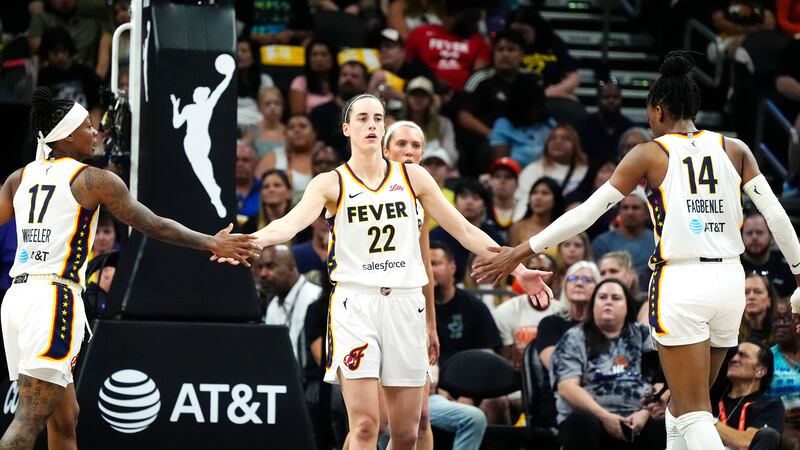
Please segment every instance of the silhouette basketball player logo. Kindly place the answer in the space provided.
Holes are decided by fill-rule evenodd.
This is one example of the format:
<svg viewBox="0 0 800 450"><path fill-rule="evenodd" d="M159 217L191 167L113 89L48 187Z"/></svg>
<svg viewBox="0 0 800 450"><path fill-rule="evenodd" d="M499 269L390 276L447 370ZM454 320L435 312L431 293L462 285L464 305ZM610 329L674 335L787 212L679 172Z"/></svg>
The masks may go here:
<svg viewBox="0 0 800 450"><path fill-rule="evenodd" d="M344 358L344 364L352 371L357 370L364 355L364 352L368 346L368 342L362 346L357 347L351 350Z"/></svg>
<svg viewBox="0 0 800 450"><path fill-rule="evenodd" d="M193 170L209 196L212 204L220 218L226 217L227 211L221 200L221 189L214 178L213 167L209 157L212 142L209 133L209 125L217 102L231 81L236 67L233 57L227 54L220 54L215 61L215 69L225 77L213 91L209 87L201 86L194 89L193 96L194 103L186 105L180 110L180 100L173 94L169 94L173 105L173 126L176 130L186 123L186 135L183 141L184 150Z"/></svg>

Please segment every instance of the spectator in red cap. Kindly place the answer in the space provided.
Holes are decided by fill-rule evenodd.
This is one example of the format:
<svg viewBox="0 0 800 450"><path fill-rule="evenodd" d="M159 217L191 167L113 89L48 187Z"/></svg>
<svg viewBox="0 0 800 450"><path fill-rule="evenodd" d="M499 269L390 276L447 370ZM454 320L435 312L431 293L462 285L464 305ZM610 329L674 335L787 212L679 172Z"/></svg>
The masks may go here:
<svg viewBox="0 0 800 450"><path fill-rule="evenodd" d="M517 186L517 181L521 168L517 162L508 157L501 157L493 162L489 168L490 180L489 184L491 189L491 204L488 213L487 221L495 225L504 235L503 237L507 239L507 232L513 221L513 215L515 208L515 200L514 196Z"/></svg>

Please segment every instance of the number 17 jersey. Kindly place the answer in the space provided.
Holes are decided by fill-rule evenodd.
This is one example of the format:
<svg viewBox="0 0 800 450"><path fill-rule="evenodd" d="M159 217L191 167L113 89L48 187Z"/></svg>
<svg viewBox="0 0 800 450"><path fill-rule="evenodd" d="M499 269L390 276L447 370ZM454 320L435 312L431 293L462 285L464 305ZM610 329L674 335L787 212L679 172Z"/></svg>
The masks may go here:
<svg viewBox="0 0 800 450"><path fill-rule="evenodd" d="M687 134L667 134L654 140L669 157L668 169L663 182L648 198L656 241L656 249L649 263L653 266L666 261L705 258L737 258L745 250L740 233L743 217L741 202L741 178L726 154L724 137L720 134L702 130Z"/></svg>
<svg viewBox="0 0 800 450"><path fill-rule="evenodd" d="M53 274L84 286L86 262L95 234L98 208L91 210L83 208L74 197L71 190L71 182L88 166L70 158L61 158L54 160L40 160L29 163L23 170L19 186L13 198L18 244L15 261L9 274L13 277L25 274Z"/></svg>
<svg viewBox="0 0 800 450"><path fill-rule="evenodd" d="M428 283L427 277L421 256L419 241L420 235L416 197L403 164L386 160L387 168L386 176L378 188L374 190L366 186L353 172L346 163L335 169L339 177L340 191L336 214L329 219L330 231L328 258L327 262L330 280L339 283L343 282L373 287L408 288L421 287Z"/></svg>

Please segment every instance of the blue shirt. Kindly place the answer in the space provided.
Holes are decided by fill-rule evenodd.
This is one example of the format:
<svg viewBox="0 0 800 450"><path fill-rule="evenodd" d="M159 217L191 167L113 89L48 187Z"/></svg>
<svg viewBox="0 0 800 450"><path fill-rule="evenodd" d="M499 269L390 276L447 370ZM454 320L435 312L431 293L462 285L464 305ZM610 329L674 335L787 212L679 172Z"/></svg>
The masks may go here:
<svg viewBox="0 0 800 450"><path fill-rule="evenodd" d="M641 237L632 239L624 236L616 230L610 230L597 236L592 242L592 250L595 258L599 260L603 255L611 251L616 251L625 250L631 255L633 267L636 271L638 275L643 273L648 269L647 264L649 258L655 250L654 236L645 229Z"/></svg>
<svg viewBox="0 0 800 450"><path fill-rule="evenodd" d="M237 192L236 196L238 208L238 214L242 216L250 217L258 213L259 208L261 180L255 179L253 185L247 195L243 196Z"/></svg>
<svg viewBox="0 0 800 450"><path fill-rule="evenodd" d="M766 395L770 397L781 399L787 409L792 408L797 408L800 403L800 369L791 367L784 358L777 345L770 347L774 357L774 373L771 385Z"/></svg>
<svg viewBox="0 0 800 450"><path fill-rule="evenodd" d="M320 271L326 268L323 262L312 246L311 240L291 246L291 250L295 260L298 271L301 274L305 274L311 271L318 270Z"/></svg>
<svg viewBox="0 0 800 450"><path fill-rule="evenodd" d="M518 128L514 127L509 120L504 117L500 117L495 122L489 137L489 144L493 146L501 145L505 145L509 147L509 156L517 162L523 167L540 159L544 150L544 145L549 134L555 125L554 119L550 118L543 122L539 122L529 127Z"/></svg>

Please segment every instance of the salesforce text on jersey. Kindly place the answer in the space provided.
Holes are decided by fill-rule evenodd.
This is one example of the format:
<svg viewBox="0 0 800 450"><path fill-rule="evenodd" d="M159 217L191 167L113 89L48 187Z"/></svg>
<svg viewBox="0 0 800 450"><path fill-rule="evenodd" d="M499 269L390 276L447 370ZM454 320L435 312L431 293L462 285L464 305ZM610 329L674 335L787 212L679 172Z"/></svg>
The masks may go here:
<svg viewBox="0 0 800 450"><path fill-rule="evenodd" d="M362 264L362 270L369 271L386 271L390 269L399 268L406 268L406 261L402 260L396 261L387 260L385 261L375 262L371 262L367 264Z"/></svg>

